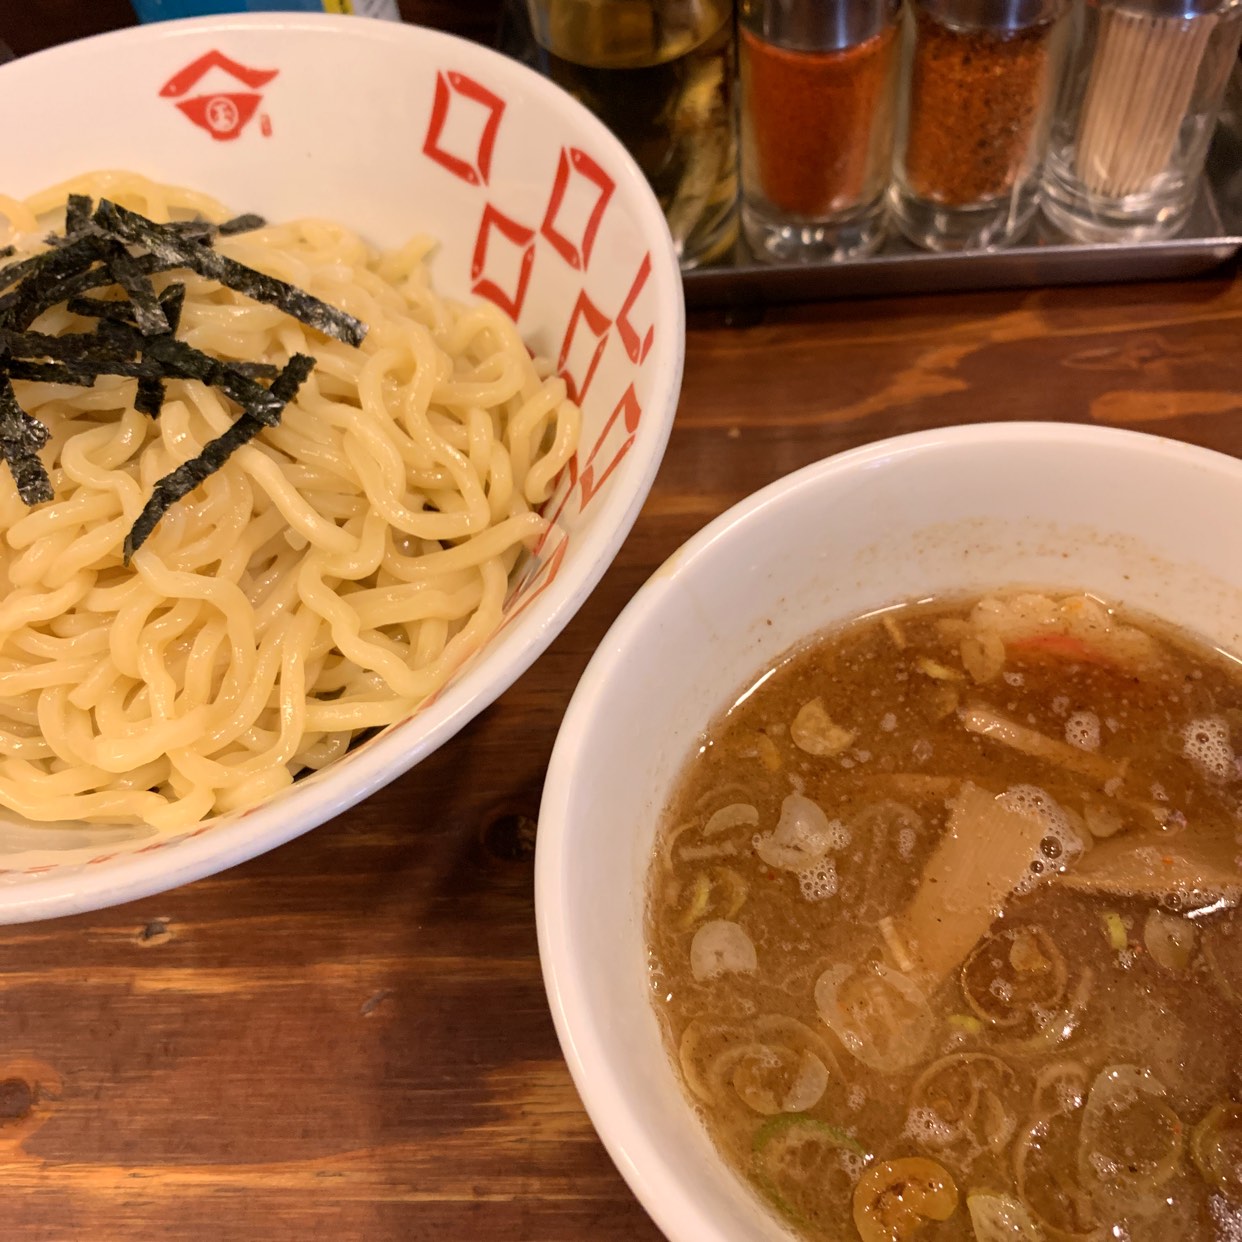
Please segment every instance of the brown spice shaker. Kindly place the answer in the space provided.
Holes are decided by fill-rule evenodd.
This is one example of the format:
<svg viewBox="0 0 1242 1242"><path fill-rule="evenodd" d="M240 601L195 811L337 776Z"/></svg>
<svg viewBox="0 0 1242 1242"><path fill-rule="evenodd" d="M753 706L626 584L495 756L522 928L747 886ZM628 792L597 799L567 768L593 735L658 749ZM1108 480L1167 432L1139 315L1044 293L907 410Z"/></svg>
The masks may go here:
<svg viewBox="0 0 1242 1242"><path fill-rule="evenodd" d="M899 116L892 205L900 229L915 243L930 249L994 248L1020 237L1036 210L1039 169L1046 143L1050 109L1062 53L1066 0L913 0L908 21L907 70Z"/></svg>

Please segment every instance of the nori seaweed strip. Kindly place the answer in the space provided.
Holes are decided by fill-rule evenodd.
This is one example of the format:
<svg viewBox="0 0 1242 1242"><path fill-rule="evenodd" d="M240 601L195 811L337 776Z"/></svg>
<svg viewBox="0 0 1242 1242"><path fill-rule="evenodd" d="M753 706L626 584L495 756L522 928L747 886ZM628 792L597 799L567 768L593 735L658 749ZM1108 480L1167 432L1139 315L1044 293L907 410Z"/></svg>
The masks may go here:
<svg viewBox="0 0 1242 1242"><path fill-rule="evenodd" d="M92 201L87 195L70 194L67 201L65 223L65 236L71 236L81 232L89 226L93 207Z"/></svg>
<svg viewBox="0 0 1242 1242"><path fill-rule="evenodd" d="M24 412L18 403L8 376L0 375L0 453L6 461L21 499L29 506L53 499L53 491L48 473L36 452L47 444L49 433L45 426Z"/></svg>
<svg viewBox="0 0 1242 1242"><path fill-rule="evenodd" d="M138 382L134 406L137 411L153 418L160 417L166 394L165 384L162 376L140 378ZM186 292L184 284L178 282L171 285L160 294L159 303L169 325L167 337L171 339L179 327ZM99 325L101 331L110 323L106 320Z"/></svg>
<svg viewBox="0 0 1242 1242"><path fill-rule="evenodd" d="M0 289L5 289L26 279L45 268L56 257L62 265L66 260L58 258L68 250L70 254L67 260L70 267L89 268L92 260L98 256L101 239L88 214L85 218L83 226L90 231L67 235L52 234L44 240L51 248L0 269ZM7 247L4 257L15 252L13 247ZM90 200L85 200L89 212Z"/></svg>
<svg viewBox="0 0 1242 1242"><path fill-rule="evenodd" d="M123 549L124 560L126 565L150 535L169 508L191 492L223 465L232 454L257 436L269 423L246 411L229 429L205 445L199 455L183 464L155 484L152 495L126 537ZM315 365L315 358L302 354L295 354L282 370L267 393L282 410L295 396Z"/></svg>
<svg viewBox="0 0 1242 1242"><path fill-rule="evenodd" d="M9 360L0 364L15 379L71 383L89 387L101 375L138 379L140 388L150 387L154 397L154 383L169 379L193 379L220 390L223 394L270 425L279 420L280 404L255 380L276 378L281 372L271 364L222 361L179 340L171 333L147 338L120 318L102 318L93 332L68 333L57 336L30 331L18 332L0 326L0 351L8 352ZM161 294L161 304L175 327L179 323L184 297L184 286L175 283ZM155 416L153 400L135 404L141 411ZM99 303L122 310L128 303Z"/></svg>
<svg viewBox="0 0 1242 1242"><path fill-rule="evenodd" d="M227 365L236 372L250 379L275 379L280 373L280 369L273 364L232 360Z"/></svg>
<svg viewBox="0 0 1242 1242"><path fill-rule="evenodd" d="M57 289L50 291L57 296L47 303L46 309L96 289L115 285L115 279L106 266L96 266L64 279ZM142 274L151 275L175 269L185 265L177 261L165 261L153 255L143 255L134 260ZM0 322L4 317L4 313L16 305L19 291L15 290L0 297ZM41 259L45 256L41 254L35 259Z"/></svg>
<svg viewBox="0 0 1242 1242"><path fill-rule="evenodd" d="M279 420L283 402L273 395L273 389L265 388L227 364L172 337L150 338L145 344L144 359L162 363L169 378L196 379L205 384L214 387L267 425L274 426Z"/></svg>
<svg viewBox="0 0 1242 1242"><path fill-rule="evenodd" d="M134 402L134 410L157 420L162 412L166 394L165 383L162 377L144 377L139 379Z"/></svg>
<svg viewBox="0 0 1242 1242"><path fill-rule="evenodd" d="M126 361L137 358L140 354L145 340L133 325L122 322L107 320L101 322L95 330L94 337L99 352L108 360Z"/></svg>
<svg viewBox="0 0 1242 1242"><path fill-rule="evenodd" d="M170 332L175 333L179 328L186 295L186 288L183 282L175 282L168 285L159 295L159 302L170 326Z"/></svg>
<svg viewBox="0 0 1242 1242"><path fill-rule="evenodd" d="M12 358L31 359L51 359L77 363L90 367L97 361L89 351L100 351L101 347L126 350L123 357L115 359L105 351L103 361L129 361L135 357L142 342L141 338L134 329L124 332L128 325L109 324L111 331L102 337L98 331L86 333L71 333L55 336L29 331L22 334L0 327L0 345Z"/></svg>
<svg viewBox="0 0 1242 1242"><path fill-rule="evenodd" d="M198 218L190 220L170 222L165 227L175 232L183 239L209 243L217 233L217 226L211 222Z"/></svg>
<svg viewBox="0 0 1242 1242"><path fill-rule="evenodd" d="M220 236L231 236L265 227L267 222L265 218L254 213L246 213L226 221L217 226L216 231Z"/></svg>
<svg viewBox="0 0 1242 1242"><path fill-rule="evenodd" d="M124 323L137 326L132 305L128 299L109 299L78 296L67 300L66 307L71 313L84 317ZM159 295L160 304L169 320L171 330L175 332L178 327L181 307L184 301L185 286L179 282L167 286ZM177 304L177 322L173 322L170 311L170 304L175 300Z"/></svg>
<svg viewBox="0 0 1242 1242"><path fill-rule="evenodd" d="M84 387L88 387L94 382L95 372L84 373L61 363L50 363L15 360L3 364L0 371L11 379L35 382L60 383Z"/></svg>
<svg viewBox="0 0 1242 1242"><path fill-rule="evenodd" d="M13 379L41 382L66 383L89 388L101 375L140 379L151 377L202 379L201 369L194 369L192 373L183 368L172 368L156 360L146 359L129 360L97 356L48 362L20 359L14 359L0 366L0 372L6 373Z"/></svg>
<svg viewBox="0 0 1242 1242"><path fill-rule="evenodd" d="M90 233L98 233L92 221L93 203L87 195L69 195L66 207L64 233L51 232L45 236L44 241L47 246L53 248L61 248Z"/></svg>
<svg viewBox="0 0 1242 1242"><path fill-rule="evenodd" d="M77 361L54 361L50 362L16 359L3 366L2 371L15 380L72 384L79 387L90 388L101 375L140 379L146 376L160 375L163 369L157 364L140 360L132 361L94 359L88 363Z"/></svg>
<svg viewBox="0 0 1242 1242"><path fill-rule="evenodd" d="M141 271L124 243L114 242L107 251L103 259L117 282L125 291L133 305L135 320L143 335L149 337L168 334L171 330L168 320L160 303L150 277Z"/></svg>
<svg viewBox="0 0 1242 1242"><path fill-rule="evenodd" d="M0 366L0 373L6 374L13 380L67 384L79 387L91 388L97 378L104 375L138 379L161 374L163 370L157 363L138 361L119 361L107 362L96 359L90 363L55 361L50 362L15 359Z"/></svg>
<svg viewBox="0 0 1242 1242"><path fill-rule="evenodd" d="M70 347L42 349L37 343L29 348L19 345L18 349L32 357L17 357L0 364L0 370L15 379L71 383L89 388L100 375L142 379L193 379L215 388L244 408L250 409L271 426L279 419L279 405L269 390L254 381L280 373L267 364L231 363L218 360L174 338L143 338L132 328L133 337L125 335L126 324L107 322L98 333L39 338L49 343L87 341L98 348L90 354ZM109 337L116 344L115 352L108 352ZM143 352L141 359L133 356L140 348ZM0 333L0 347L8 334ZM22 334L12 338L21 342Z"/></svg>
<svg viewBox="0 0 1242 1242"><path fill-rule="evenodd" d="M199 241L209 241L217 236L229 236L265 227L267 221L257 214L247 213L216 224L200 219L173 222L162 226L175 232L183 238Z"/></svg>
<svg viewBox="0 0 1242 1242"><path fill-rule="evenodd" d="M132 308L128 300L110 300L81 296L68 299L66 305L69 312L83 317L134 324L134 319Z"/></svg>
<svg viewBox="0 0 1242 1242"><path fill-rule="evenodd" d="M60 289L67 280L87 274L109 244L104 238L92 233L83 236L58 249L45 251L35 256L36 264L15 291L14 301L0 317L0 324L20 330L26 329L41 313L67 299Z"/></svg>
<svg viewBox="0 0 1242 1242"><path fill-rule="evenodd" d="M36 270L44 260L44 255L41 251L39 254L27 257L4 267L0 268L0 289L5 289L17 284L32 272ZM8 296L15 300L16 293ZM9 253L13 253L12 247Z"/></svg>
<svg viewBox="0 0 1242 1242"><path fill-rule="evenodd" d="M266 275L226 257L211 249L180 238L174 231L154 223L107 200L101 200L94 214L94 222L104 232L119 240L139 244L161 259L173 261L254 300L275 306L312 328L351 345L358 346L366 335L365 325L346 313L281 280Z"/></svg>

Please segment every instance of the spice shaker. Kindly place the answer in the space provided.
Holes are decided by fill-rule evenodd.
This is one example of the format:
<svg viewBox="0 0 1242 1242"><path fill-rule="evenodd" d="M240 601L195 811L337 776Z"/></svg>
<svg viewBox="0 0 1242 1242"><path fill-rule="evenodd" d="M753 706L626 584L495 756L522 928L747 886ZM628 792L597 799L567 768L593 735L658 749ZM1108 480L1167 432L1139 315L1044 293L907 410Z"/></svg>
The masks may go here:
<svg viewBox="0 0 1242 1242"><path fill-rule="evenodd" d="M1242 34L1242 5L1233 0L1127 0L1123 3L1086 2L1075 11L1073 45L1055 110L1043 184L1045 214L1072 236L1085 241L1138 240L1169 236L1183 226L1193 204L1206 154Z"/></svg>
<svg viewBox="0 0 1242 1242"><path fill-rule="evenodd" d="M889 176L899 42L899 0L742 0L739 17L742 216L744 233L756 255L786 261L852 257L874 250L884 235L883 198Z"/></svg>
<svg viewBox="0 0 1242 1242"><path fill-rule="evenodd" d="M1037 205L1038 180L1067 26L1065 0L913 0L907 19L909 26L902 97L899 106L891 204L898 226L915 244L932 249L996 248L1016 240L1031 221Z"/></svg>

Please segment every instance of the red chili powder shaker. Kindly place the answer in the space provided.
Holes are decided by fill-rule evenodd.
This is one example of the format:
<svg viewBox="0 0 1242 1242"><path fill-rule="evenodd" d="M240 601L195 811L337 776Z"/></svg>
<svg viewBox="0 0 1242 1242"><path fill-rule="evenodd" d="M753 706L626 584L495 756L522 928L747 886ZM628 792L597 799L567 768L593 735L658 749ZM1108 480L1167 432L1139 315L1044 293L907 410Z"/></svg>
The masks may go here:
<svg viewBox="0 0 1242 1242"><path fill-rule="evenodd" d="M749 244L759 257L782 261L853 257L873 251L884 237L883 199L889 175L899 48L899 0L741 0L740 20L742 220Z"/></svg>

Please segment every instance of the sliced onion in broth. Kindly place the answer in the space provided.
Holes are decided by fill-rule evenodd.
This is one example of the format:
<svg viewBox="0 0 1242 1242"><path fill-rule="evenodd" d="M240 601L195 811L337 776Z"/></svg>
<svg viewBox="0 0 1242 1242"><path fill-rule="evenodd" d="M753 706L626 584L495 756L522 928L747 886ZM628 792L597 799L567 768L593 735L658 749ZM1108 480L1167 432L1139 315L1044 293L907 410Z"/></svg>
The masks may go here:
<svg viewBox="0 0 1242 1242"><path fill-rule="evenodd" d="M739 1097L755 1112L765 1116L804 1112L814 1107L824 1095L829 1081L829 1073L822 1060L810 1051L799 1051L782 1044L754 1044L749 1046L734 1066L732 1084Z"/></svg>
<svg viewBox="0 0 1242 1242"><path fill-rule="evenodd" d="M1129 1212L1148 1213L1158 1210L1162 1201L1157 1191L1177 1172L1181 1162L1183 1131L1181 1121L1165 1101L1166 1088L1149 1070L1133 1065L1107 1066L1094 1080L1083 1113L1078 1159L1079 1182L1090 1189L1096 1201Z"/></svg>
<svg viewBox="0 0 1242 1242"><path fill-rule="evenodd" d="M821 1018L850 1054L875 1070L891 1072L909 1067L921 1059L934 1024L926 997L912 980L883 963L874 962L854 968L843 964L827 969L815 984L815 1001Z"/></svg>
<svg viewBox="0 0 1242 1242"><path fill-rule="evenodd" d="M690 947L691 971L696 981L705 982L728 973L754 973L758 967L757 953L751 939L739 924L726 919L715 919L704 923L695 934Z"/></svg>
<svg viewBox="0 0 1242 1242"><path fill-rule="evenodd" d="M1045 1242L1047 1235L1034 1220L1030 1212L1021 1202L1010 1195L980 1192L967 1196L967 1206L976 1242Z"/></svg>
<svg viewBox="0 0 1242 1242"><path fill-rule="evenodd" d="M720 1097L724 1078L748 1045L746 1033L737 1025L727 1021L703 1018L696 1018L687 1025L678 1043L678 1059L684 1080L691 1093L705 1103L715 1103ZM732 1059L722 1064L722 1058L728 1058L731 1053L735 1053Z"/></svg>
<svg viewBox="0 0 1242 1242"><path fill-rule="evenodd" d="M833 842L833 831L826 814L816 802L799 793L792 793L783 800L779 822L774 832L757 836L754 842L756 851L761 859L773 868L798 873L811 869L825 856Z"/></svg>
<svg viewBox="0 0 1242 1242"><path fill-rule="evenodd" d="M1187 920L1153 909L1148 915L1144 925L1144 943L1151 958L1159 967L1173 974L1183 974L1188 970L1195 950L1197 935L1195 926Z"/></svg>
<svg viewBox="0 0 1242 1242"><path fill-rule="evenodd" d="M702 834L709 837L741 827L753 827L759 823L760 816L756 807L749 803L736 802L725 806L714 812L705 823Z"/></svg>
<svg viewBox="0 0 1242 1242"><path fill-rule="evenodd" d="M1036 1077L1032 1097L1032 1110L1035 1118L1040 1118L1072 1113L1084 1105L1089 1090L1090 1076L1085 1065L1080 1062L1070 1060L1055 1062L1042 1068Z"/></svg>
<svg viewBox="0 0 1242 1242"><path fill-rule="evenodd" d="M1059 1113L1037 1119L1019 1135L1014 1147L1014 1177L1019 1199L1041 1229L1058 1242L1103 1242L1105 1233L1089 1195L1076 1180L1077 1117Z"/></svg>
<svg viewBox="0 0 1242 1242"><path fill-rule="evenodd" d="M1067 981L1067 968L1064 956L1049 935L1039 926L1023 926L1002 929L989 935L976 946L962 967L961 978L964 997L975 1014L994 1027L1012 1029L1035 1022L1038 1013L1054 1010L1064 997Z"/></svg>
<svg viewBox="0 0 1242 1242"><path fill-rule="evenodd" d="M802 705L790 727L790 736L797 747L809 754L819 757L830 757L840 754L852 744L855 738L855 733L833 722L820 698L815 698Z"/></svg>
<svg viewBox="0 0 1242 1242"><path fill-rule="evenodd" d="M1196 1167L1204 1179L1234 1204L1242 1204L1242 1104L1217 1104L1194 1129L1191 1139L1191 1154Z"/></svg>
<svg viewBox="0 0 1242 1242"><path fill-rule="evenodd" d="M924 1146L951 1151L965 1167L983 1152L1002 1153L1016 1130L1021 1092L1018 1075L1004 1060L986 1053L958 1053L940 1059L926 1068L911 1087L909 1135Z"/></svg>
<svg viewBox="0 0 1242 1242"><path fill-rule="evenodd" d="M1232 911L1228 917L1207 929L1204 935L1204 957L1207 962L1211 976L1224 997L1234 1005L1242 1004L1242 920Z"/></svg>
<svg viewBox="0 0 1242 1242"><path fill-rule="evenodd" d="M772 1043L778 1042L799 1050L811 1052L825 1064L834 1076L840 1079L842 1075L839 1062L825 1039L810 1027L796 1019L784 1014L771 1013L760 1015L753 1023L754 1032L765 1042Z"/></svg>

